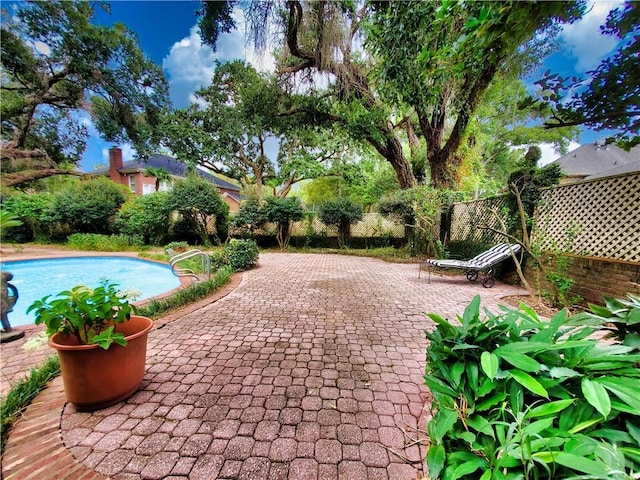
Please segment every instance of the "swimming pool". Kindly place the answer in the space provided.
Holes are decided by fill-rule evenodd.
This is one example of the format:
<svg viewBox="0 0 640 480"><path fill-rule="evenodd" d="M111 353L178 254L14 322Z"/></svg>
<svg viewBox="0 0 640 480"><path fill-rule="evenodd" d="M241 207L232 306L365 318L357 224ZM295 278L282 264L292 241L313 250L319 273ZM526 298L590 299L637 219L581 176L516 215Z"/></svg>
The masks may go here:
<svg viewBox="0 0 640 480"><path fill-rule="evenodd" d="M47 295L53 295L77 285L86 285L90 287L97 287L101 280L106 279L118 284L118 288L123 291L133 291L139 294L134 301L147 299L167 292L180 286L180 279L173 275L168 265L134 258L122 257L69 257L67 258L45 259L1 262L1 269L13 273L13 279L9 282L17 287L19 295L18 301L8 316L11 326L29 325L34 323L35 318L33 312L27 316L26 310L33 302Z"/></svg>

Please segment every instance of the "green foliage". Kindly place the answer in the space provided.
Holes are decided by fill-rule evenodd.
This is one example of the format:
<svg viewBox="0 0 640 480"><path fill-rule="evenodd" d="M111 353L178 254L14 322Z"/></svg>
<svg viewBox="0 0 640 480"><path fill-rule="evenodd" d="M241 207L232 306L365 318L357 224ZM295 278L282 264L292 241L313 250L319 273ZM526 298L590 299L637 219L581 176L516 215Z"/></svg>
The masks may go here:
<svg viewBox="0 0 640 480"><path fill-rule="evenodd" d="M0 453L3 453L10 430L13 424L38 393L44 389L49 381L55 378L60 372L60 367L58 355L49 357L42 365L37 368L31 368L27 376L15 383L0 403L0 430L1 434L0 443Z"/></svg>
<svg viewBox="0 0 640 480"><path fill-rule="evenodd" d="M126 343L123 333L114 333L114 325L129 320L132 309L128 299L116 289L117 285L106 280L94 289L84 286L77 286L61 292L52 298L48 295L30 305L27 309L27 313L34 311L37 325L45 324L47 335L52 336L57 333L75 336L80 345L96 344L106 350L114 342L125 347Z"/></svg>
<svg viewBox="0 0 640 480"><path fill-rule="evenodd" d="M76 233L70 235L67 239L67 246L76 250L112 252L138 250L143 246L142 237L126 235L121 234L117 235L87 234Z"/></svg>
<svg viewBox="0 0 640 480"><path fill-rule="evenodd" d="M249 180L261 188L267 175L274 174L273 164L264 154L265 139L277 136L275 132L278 123L279 99L283 93L272 77L259 73L250 65L240 60L235 60L227 63L217 64L211 85L198 91L195 95L206 104L206 108L192 107L175 112L167 118L165 129L167 144L180 159L205 166L215 171L239 180Z"/></svg>
<svg viewBox="0 0 640 480"><path fill-rule="evenodd" d="M202 242L206 245L210 244L211 235L215 235L219 241L227 236L227 220L229 208L220 195L215 185L195 175L190 175L187 179L176 182L169 198L168 207L172 210L176 210L182 215L187 227L193 230ZM210 227L210 219L214 220L214 231Z"/></svg>
<svg viewBox="0 0 640 480"><path fill-rule="evenodd" d="M199 300L211 294L227 283L231 278L233 274L233 270L230 266L226 266L219 269L213 278L193 284L186 288L182 289L168 297L157 300L152 300L147 304L136 308L137 314L153 318L157 318L171 311Z"/></svg>
<svg viewBox="0 0 640 480"><path fill-rule="evenodd" d="M106 234L111 233L112 229L113 218L120 207L127 199L128 193L126 186L116 184L107 178L97 178L82 182L56 195L53 206L53 218L57 221L69 225L74 232L87 233L97 233Z"/></svg>
<svg viewBox="0 0 640 480"><path fill-rule="evenodd" d="M0 212L0 238L6 237L7 231L16 227L22 226L23 222L17 216L10 212L6 210L2 209Z"/></svg>
<svg viewBox="0 0 640 480"><path fill-rule="evenodd" d="M435 228L440 215L443 201L446 201L447 192L440 192L430 187L417 187L410 189L400 190L384 197L380 202L380 213L393 216L404 222L407 229L411 251L413 256L426 254L438 258L442 254Z"/></svg>
<svg viewBox="0 0 640 480"><path fill-rule="evenodd" d="M379 60L375 71L382 84L381 93L393 103L402 102L411 106L418 118L418 124L428 147L427 156L431 177L431 184L439 188L453 188L463 159L459 155L470 120L480 106L482 97L496 77L501 75L516 76L536 59L543 58L538 39L549 39L559 23L574 21L582 12L580 4L565 2L517 2L513 1L497 3L452 1L434 2L407 1L377 3L365 43Z"/></svg>
<svg viewBox="0 0 640 480"><path fill-rule="evenodd" d="M228 263L235 271L248 269L256 265L259 255L259 248L255 241L250 239L243 240L231 239L229 243L224 248L224 256L228 259Z"/></svg>
<svg viewBox="0 0 640 480"><path fill-rule="evenodd" d="M546 271L545 276L552 288L552 292L545 295L557 307L571 307L583 299L578 295L571 295L571 290L576 281L568 276L569 269L573 263L573 258L565 253L559 251L553 255L552 263L554 268Z"/></svg>
<svg viewBox="0 0 640 480"><path fill-rule="evenodd" d="M98 130L106 141L131 142L138 153L144 156L158 140L158 113L169 105L168 86L161 69L147 58L139 47L136 35L120 23L110 26L92 24L96 4L82 1L53 1L20 3L2 23L1 42L3 80L2 85L2 138L8 141L3 167L23 175L6 178L13 185L24 183L47 174L62 174L79 161L89 135L81 111L90 113ZM44 45L49 51L45 54L37 51L33 45Z"/></svg>
<svg viewBox="0 0 640 480"><path fill-rule="evenodd" d="M186 251L189 247L188 243L184 241L174 241L172 242L171 242L165 246L165 251L173 250L177 252L182 252Z"/></svg>
<svg viewBox="0 0 640 480"><path fill-rule="evenodd" d="M209 256L211 268L212 270L216 270L226 266L230 266L230 262L225 248L221 248L210 252Z"/></svg>
<svg viewBox="0 0 640 480"><path fill-rule="evenodd" d="M14 215L22 222L21 226L12 229L9 233L9 237L18 241L31 241L35 239L43 239L49 237L53 223L53 208L55 196L46 192L33 194L29 194L21 192L16 192L2 199L2 209Z"/></svg>
<svg viewBox="0 0 640 480"><path fill-rule="evenodd" d="M240 230L244 234L252 235L265 224L266 220L262 211L258 197L251 197L242 203L239 209L230 221L232 227Z"/></svg>
<svg viewBox="0 0 640 480"><path fill-rule="evenodd" d="M499 315L486 311L483 319L480 314L480 297L476 296L454 324L437 314L427 314L436 324L436 329L426 335L429 341L425 381L433 396L434 415L427 427L430 443L426 459L430 478L448 480L462 478L501 479L563 479L567 478L630 479L640 470L640 403L635 386L640 380L640 372L637 368L640 357L633 347L612 343L603 343L590 337L598 328L583 325L581 319L567 318L564 309L548 321L540 319L533 310L522 303L520 310L506 309Z"/></svg>
<svg viewBox="0 0 640 480"><path fill-rule="evenodd" d="M208 44L215 52L219 34L231 32L236 26L233 16L233 1L203 1L201 6L197 13L199 16L198 24L201 37L204 43Z"/></svg>
<svg viewBox="0 0 640 480"><path fill-rule="evenodd" d="M618 299L608 296L604 296L605 306L589 304L590 312L584 312L577 315L572 318L572 323L576 325L584 325L595 326L600 329L608 332L608 336L613 338L624 345L640 350L640 296L628 293L626 299Z"/></svg>
<svg viewBox="0 0 640 480"><path fill-rule="evenodd" d="M144 243L156 245L161 245L169 234L171 209L170 204L170 194L166 192L155 192L155 193L136 197L126 202L116 214L115 223L116 228L123 234L131 236L139 236L143 238Z"/></svg>
<svg viewBox="0 0 640 480"><path fill-rule="evenodd" d="M23 224L23 223L17 216L12 213L5 210L0 210L0 232L4 232L5 230L10 228L19 226Z"/></svg>
<svg viewBox="0 0 640 480"><path fill-rule="evenodd" d="M363 211L362 206L357 204L350 199L346 198L339 198L339 199L322 203L319 208L318 215L319 219L326 225L336 227L338 231L338 239L340 247L345 247L350 234L350 226L363 219Z"/></svg>
<svg viewBox="0 0 640 480"><path fill-rule="evenodd" d="M285 249L288 245L290 238L290 229L291 223L302 219L304 215L304 210L298 198L296 197L287 198L269 197L262 208L263 215L268 222L272 222L277 224L277 231L276 235L278 243L281 249Z"/></svg>
<svg viewBox="0 0 640 480"><path fill-rule="evenodd" d="M566 307L570 307L582 301L582 297L571 293L572 288L575 283L574 279L570 278L569 271L574 262L574 257L572 256L573 246L580 229L576 225L572 225L564 231L564 242L554 242L550 253L546 254L541 254L539 245L535 245L532 251L533 255L531 259L534 267L538 267L538 274L543 273L550 287L550 291L543 290L542 293L544 297L551 301L554 306L562 308ZM544 230L540 229L539 238L544 237Z"/></svg>
<svg viewBox="0 0 640 480"><path fill-rule="evenodd" d="M172 177L170 172L166 169L162 167L147 167L144 172L144 177L151 177L155 178L155 192L159 192L160 188L161 182L170 182Z"/></svg>
<svg viewBox="0 0 640 480"><path fill-rule="evenodd" d="M509 224L513 226L514 230L509 233L522 235L522 232L518 232L521 224L518 220L520 217L520 213L516 195L518 194L522 203L527 222L528 233L531 232L534 211L540 200L542 193L540 189L558 184L562 175L561 168L558 164L551 164L541 168L536 166L537 160L534 156L529 156L525 155L517 170L510 174L508 181L509 194L507 198L507 205L509 209L509 215L510 219Z"/></svg>

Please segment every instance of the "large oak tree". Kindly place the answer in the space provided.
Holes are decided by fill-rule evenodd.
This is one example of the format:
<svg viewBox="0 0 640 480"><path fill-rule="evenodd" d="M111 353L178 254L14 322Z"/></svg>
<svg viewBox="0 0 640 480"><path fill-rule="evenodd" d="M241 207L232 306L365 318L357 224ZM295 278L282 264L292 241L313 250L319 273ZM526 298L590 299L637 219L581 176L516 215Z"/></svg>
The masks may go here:
<svg viewBox="0 0 640 480"><path fill-rule="evenodd" d="M264 199L264 187L270 187L275 196L286 197L294 184L303 180L316 178L329 172L331 162L347 152L346 143L337 135L328 138L325 130L307 124L301 125L298 119L280 113L290 109L296 98L287 93L272 75L259 73L251 66L240 60L217 64L211 85L195 93L196 103L185 109L176 111L166 117L163 127L165 143L182 161L203 166L211 170L234 178L241 182L246 192L255 194L259 199ZM279 152L277 158L270 158L268 150L273 149L278 144Z"/></svg>
<svg viewBox="0 0 640 480"><path fill-rule="evenodd" d="M87 119L81 112L88 112L98 130L106 141L130 141L140 155L144 156L158 140L157 129L161 111L168 106L168 85L160 68L151 62L140 49L135 34L119 23L111 27L96 25L92 21L97 3L81 1L22 2L11 15L4 11L1 31L2 153L2 177L4 185L17 185L36 179L72 171L85 148L88 136Z"/></svg>
<svg viewBox="0 0 640 480"><path fill-rule="evenodd" d="M461 161L459 149L466 140L467 127L490 83L518 58L524 59L521 50L560 22L572 21L582 13L583 3L569 2L400 2L354 2L320 1L307 2L293 0L285 2L251 2L245 10L256 45L264 45L269 31L269 20L280 33L278 73L284 78L312 78L317 73L329 75L331 98L319 98L313 88L306 91L316 99L286 113L319 123L330 122L342 125L354 139L367 142L392 165L402 189L412 187L422 180L428 166L432 185L439 188L456 187L457 170ZM214 43L216 39L203 32L205 42ZM408 153L403 148L403 141L410 146Z"/></svg>

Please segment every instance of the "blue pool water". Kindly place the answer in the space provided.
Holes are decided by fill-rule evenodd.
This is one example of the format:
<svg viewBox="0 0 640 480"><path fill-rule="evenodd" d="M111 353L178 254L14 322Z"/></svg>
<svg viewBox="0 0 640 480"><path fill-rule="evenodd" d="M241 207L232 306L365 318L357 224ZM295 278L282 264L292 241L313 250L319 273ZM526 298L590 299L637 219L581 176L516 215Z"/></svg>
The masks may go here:
<svg viewBox="0 0 640 480"><path fill-rule="evenodd" d="M135 301L147 299L164 293L180 286L180 280L172 274L168 265L128 257L74 257L70 258L46 259L2 262L1 269L13 273L13 278L10 282L18 289L19 297L18 301L8 316L11 326L29 325L35 323L33 313L27 315L26 310L33 302L47 295L53 295L77 285L98 286L101 280L107 279L113 283L117 283L119 290L139 293Z"/></svg>

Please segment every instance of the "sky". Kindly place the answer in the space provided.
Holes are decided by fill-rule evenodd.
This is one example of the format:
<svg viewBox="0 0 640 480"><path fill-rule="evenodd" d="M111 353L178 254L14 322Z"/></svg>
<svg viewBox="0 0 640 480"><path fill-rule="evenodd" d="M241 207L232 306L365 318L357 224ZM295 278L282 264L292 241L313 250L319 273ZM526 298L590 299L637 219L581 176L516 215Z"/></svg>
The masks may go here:
<svg viewBox="0 0 640 480"><path fill-rule="evenodd" d="M259 57L245 41L242 17L237 15L238 29L230 34L222 34L219 39L217 52L213 52L211 48L202 44L198 33L196 12L201 4L198 0L186 0L180 1L166 0L162 1L111 1L111 13L107 14L97 8L96 22L107 25L120 21L137 34L141 48L154 62L162 67L170 85L170 96L175 108L184 108L191 103L195 91L209 84L213 75L215 60L225 61L237 58L245 59L261 71L273 70L273 59ZM547 68L564 76L581 76L598 65L600 61L614 50L617 44L616 39L600 35L599 26L604 22L609 11L622 4L622 0L590 0L588 13L580 20L571 25L564 26L560 36L560 49L544 61L544 65L525 82L530 86ZM112 145L102 141L94 131L80 165L82 171L91 171L94 166L108 164L108 148ZM577 148L580 144L591 143L606 135L584 129L579 143L572 143L569 150ZM543 157L540 164L546 164L560 156L549 146L543 146ZM132 159L135 152L128 145L119 145L123 150L125 160Z"/></svg>

